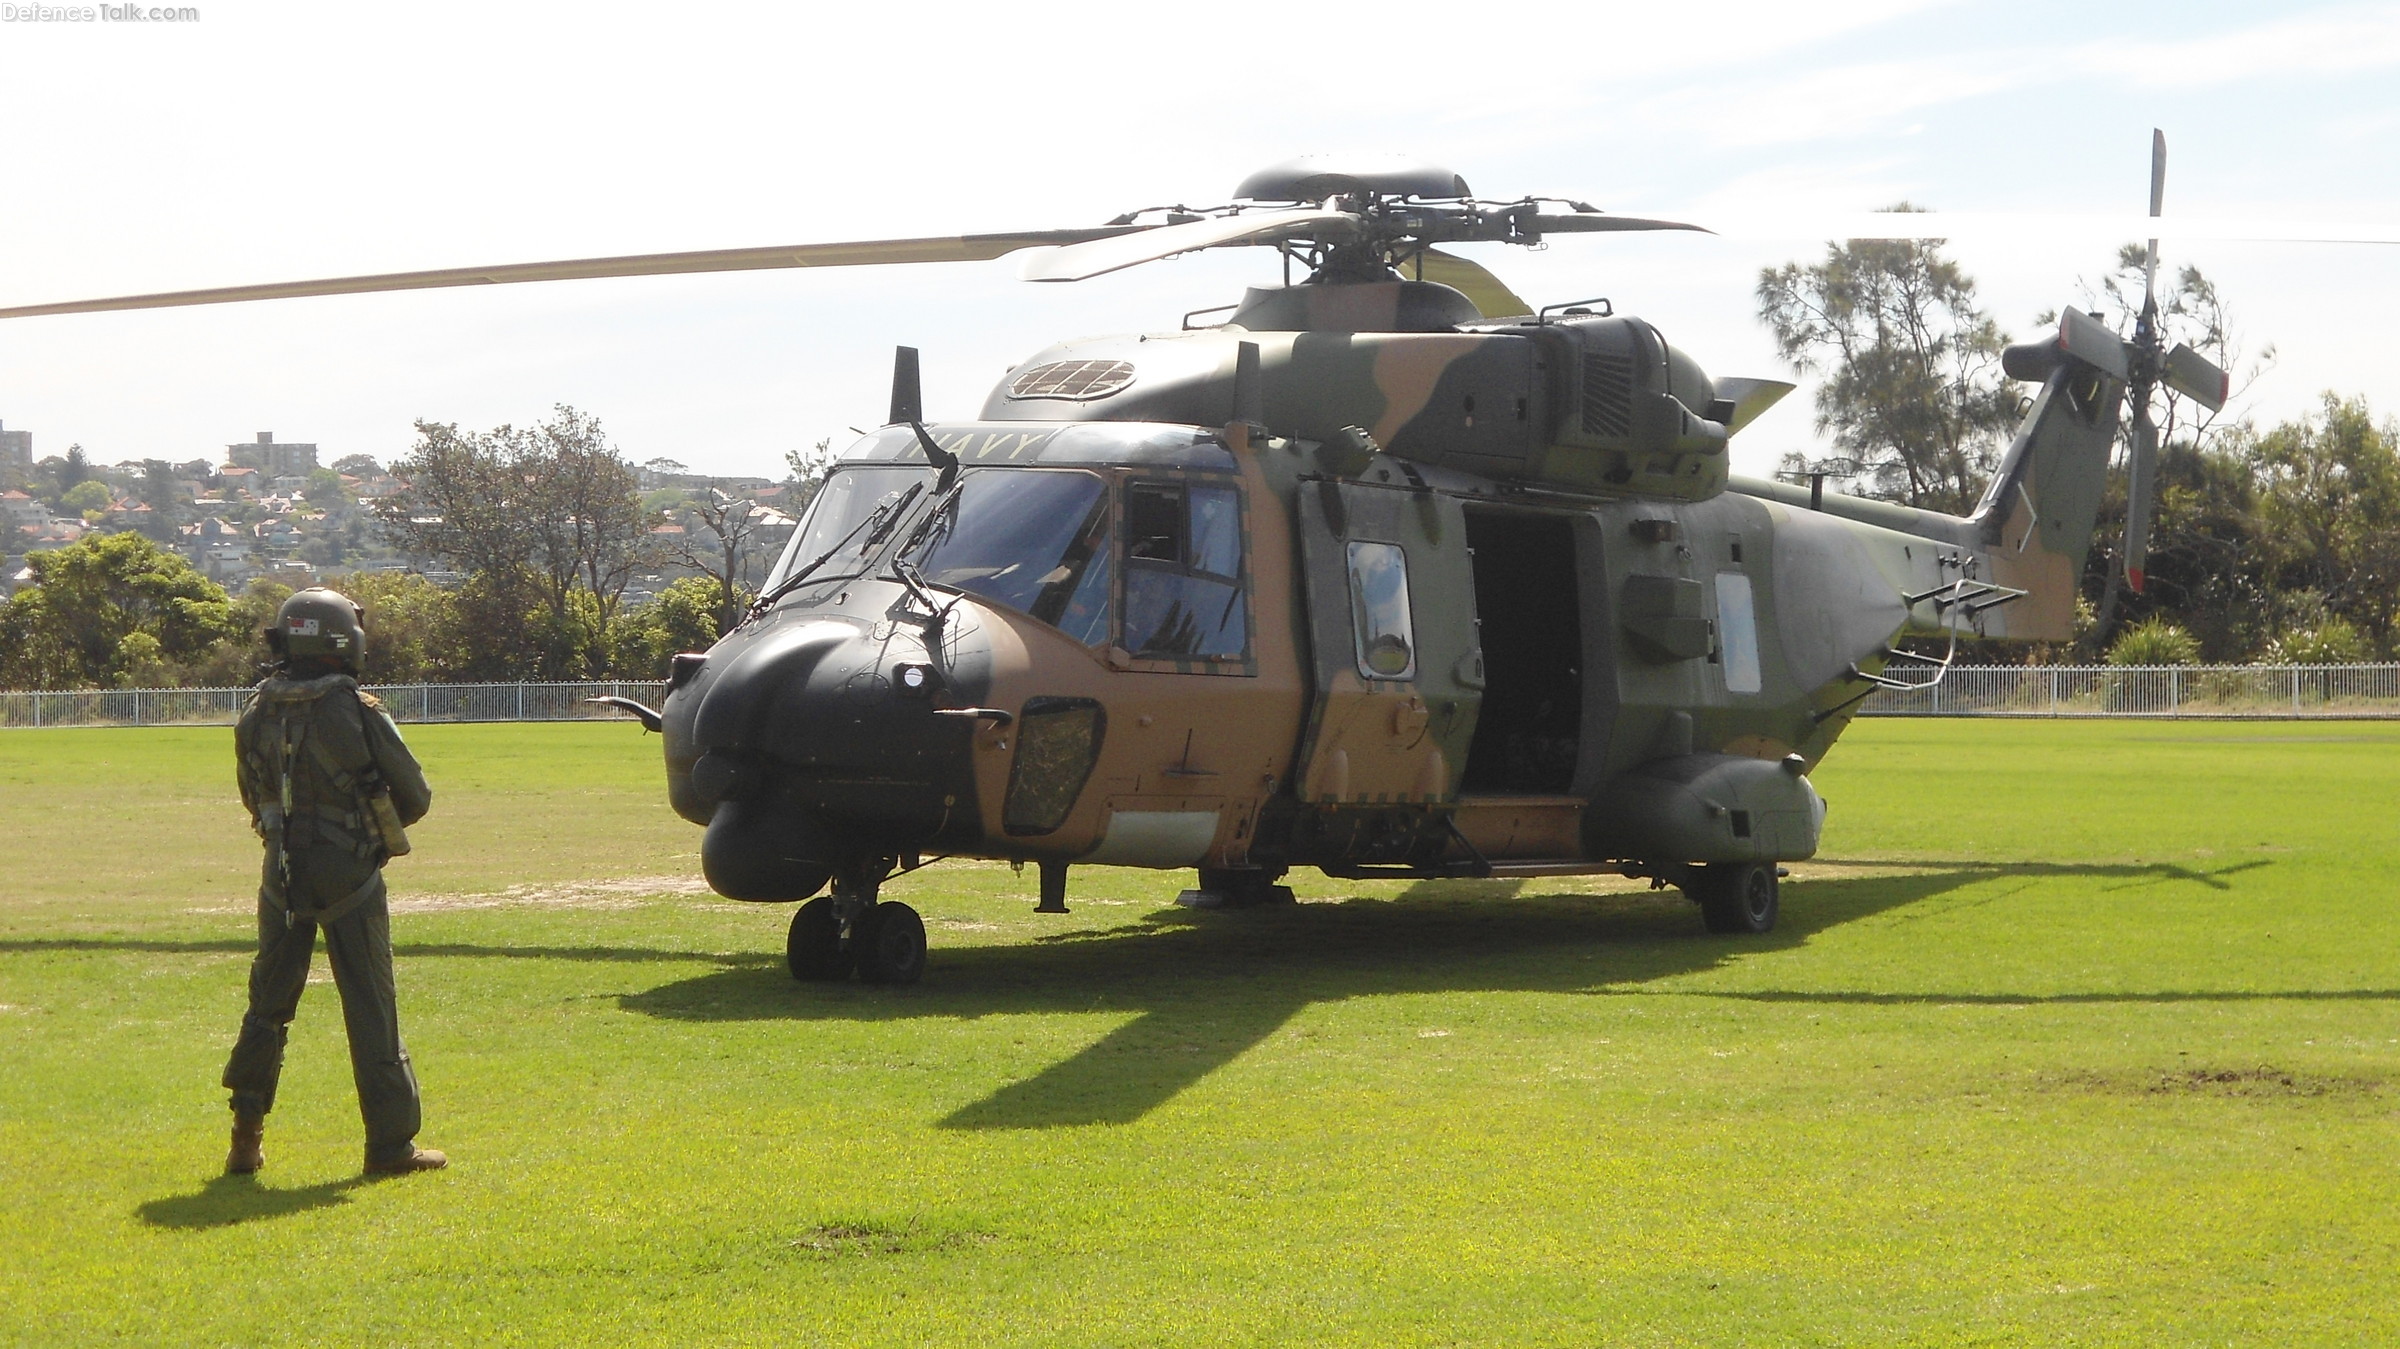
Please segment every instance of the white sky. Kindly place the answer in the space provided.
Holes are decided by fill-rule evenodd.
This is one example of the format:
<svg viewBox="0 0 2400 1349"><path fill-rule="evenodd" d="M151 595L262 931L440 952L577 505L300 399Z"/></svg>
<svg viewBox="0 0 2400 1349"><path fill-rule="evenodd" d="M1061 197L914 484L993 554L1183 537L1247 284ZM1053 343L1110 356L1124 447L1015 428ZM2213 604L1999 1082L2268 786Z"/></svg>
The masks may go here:
<svg viewBox="0 0 2400 1349"><path fill-rule="evenodd" d="M1957 211L2140 212L2152 125L2170 138L2169 212L2400 223L2400 6L1926 2L1322 6L1233 0L1206 6L934 4L680 7L659 4L347 6L200 0L197 23L0 22L0 304L448 265L1095 223L1139 205L1221 202L1248 171L1301 152L1397 150L1450 165L1489 199L1531 192L1581 197L1615 211L1691 218L1873 209L1898 199ZM575 282L0 322L0 423L33 432L37 456L80 442L97 460L212 455L259 430L388 459L408 448L412 421L531 422L562 401L600 416L624 451L728 473L778 473L784 449L882 419L892 345L924 348L930 414L967 418L1005 367L1058 337L1167 327L1278 273L1270 250L1223 250L1070 285L1023 285L1005 262ZM2254 343L2274 342L2282 359L2249 398L2256 416L2291 417L2332 388L2400 413L2400 246L2212 244L2167 254L2216 276ZM1715 374L1788 377L1754 315L1758 268L1818 251L1812 239L1566 238L1539 254L1487 245L1471 251L1535 303L1603 295L1653 321ZM2108 264L2115 240L1964 240L1951 248L2016 335ZM1756 472L1813 441L1805 390L1736 440L1737 466Z"/></svg>

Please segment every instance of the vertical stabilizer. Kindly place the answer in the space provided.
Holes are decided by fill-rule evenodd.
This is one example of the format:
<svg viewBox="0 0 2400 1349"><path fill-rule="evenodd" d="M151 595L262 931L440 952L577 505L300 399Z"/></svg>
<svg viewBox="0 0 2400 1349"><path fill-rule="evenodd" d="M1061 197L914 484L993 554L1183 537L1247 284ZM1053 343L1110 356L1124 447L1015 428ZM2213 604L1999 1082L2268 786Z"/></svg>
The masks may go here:
<svg viewBox="0 0 2400 1349"><path fill-rule="evenodd" d="M2045 341L2010 346L2002 362L2010 378L2042 382L1972 520L1993 563L1992 581L2029 592L2004 612L2007 637L2056 641L2071 638L2078 585L2093 535L2129 371L2127 345L2099 321L2070 308L2063 313L2057 335Z"/></svg>

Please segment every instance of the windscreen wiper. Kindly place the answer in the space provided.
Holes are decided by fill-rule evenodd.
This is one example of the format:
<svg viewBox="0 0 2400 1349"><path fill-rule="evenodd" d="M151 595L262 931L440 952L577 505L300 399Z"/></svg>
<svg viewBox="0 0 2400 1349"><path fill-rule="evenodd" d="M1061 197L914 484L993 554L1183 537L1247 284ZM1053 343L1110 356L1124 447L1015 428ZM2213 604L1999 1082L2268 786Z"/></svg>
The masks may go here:
<svg viewBox="0 0 2400 1349"><path fill-rule="evenodd" d="M864 553L882 540L906 513L907 508L923 490L925 484L920 481L911 484L897 502L887 501L855 526L830 549L761 595L751 605L745 620L758 617L795 589L832 558L845 552L863 531L869 534L858 550Z"/></svg>

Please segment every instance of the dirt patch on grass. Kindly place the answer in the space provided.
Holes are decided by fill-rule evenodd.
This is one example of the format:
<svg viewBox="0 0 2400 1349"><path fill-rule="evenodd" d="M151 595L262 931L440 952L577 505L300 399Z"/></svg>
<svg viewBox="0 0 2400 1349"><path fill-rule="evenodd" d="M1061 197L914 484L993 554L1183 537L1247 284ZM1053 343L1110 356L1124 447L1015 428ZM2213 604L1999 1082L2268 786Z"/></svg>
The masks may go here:
<svg viewBox="0 0 2400 1349"><path fill-rule="evenodd" d="M650 875L601 880L523 884L492 892L460 893L405 893L391 898L389 908L395 914L510 908L537 908L599 910L634 908L654 898L699 896L711 893L703 878L692 875ZM245 898L188 907L185 911L194 914L251 913L256 900Z"/></svg>
<svg viewBox="0 0 2400 1349"><path fill-rule="evenodd" d="M2386 1084L2379 1078L2297 1072L2268 1065L2225 1068L2189 1068L2165 1071L2086 1072L2063 1074L2050 1079L2050 1084L2061 1089L2138 1096L2205 1096L2260 1099L2356 1096L2379 1092Z"/></svg>
<svg viewBox="0 0 2400 1349"><path fill-rule="evenodd" d="M985 1244L995 1239L990 1233L951 1231L929 1231L910 1225L894 1226L868 1222L820 1224L788 1243L793 1249L814 1258L828 1259L852 1256L878 1256L965 1249Z"/></svg>
<svg viewBox="0 0 2400 1349"><path fill-rule="evenodd" d="M432 894L394 898L389 905L394 913L418 913L497 908L618 909L637 907L648 900L664 896L683 897L710 893L704 880L694 876L659 875L630 877L607 880L517 885L498 892L470 894Z"/></svg>

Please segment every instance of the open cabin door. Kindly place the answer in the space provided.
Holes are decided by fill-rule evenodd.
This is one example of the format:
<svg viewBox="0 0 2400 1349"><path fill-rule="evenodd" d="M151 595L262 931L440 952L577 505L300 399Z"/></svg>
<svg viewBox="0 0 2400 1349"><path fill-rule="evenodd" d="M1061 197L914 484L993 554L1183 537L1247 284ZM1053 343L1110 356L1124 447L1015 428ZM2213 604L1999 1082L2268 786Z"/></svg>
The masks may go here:
<svg viewBox="0 0 2400 1349"><path fill-rule="evenodd" d="M1298 505L1313 679L1312 699L1301 745L1300 797L1316 804L1440 804L1454 800L1480 706L1484 680L1464 516L1459 502L1429 490L1322 481L1304 484Z"/></svg>

